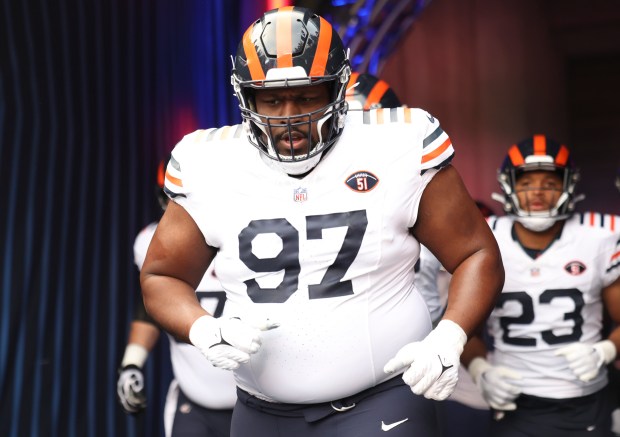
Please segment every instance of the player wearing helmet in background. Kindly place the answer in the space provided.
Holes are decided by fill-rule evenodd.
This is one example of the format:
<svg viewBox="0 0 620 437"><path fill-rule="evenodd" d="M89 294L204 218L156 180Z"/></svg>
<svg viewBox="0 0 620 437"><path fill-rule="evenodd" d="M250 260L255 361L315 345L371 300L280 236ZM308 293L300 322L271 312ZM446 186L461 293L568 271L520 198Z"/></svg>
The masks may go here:
<svg viewBox="0 0 620 437"><path fill-rule="evenodd" d="M228 437L230 433L230 425L233 407L236 400L236 387L231 373L211 366L204 358L200 351L193 346L179 342L169 335L170 354L174 376L169 389L164 410L164 426L167 437L176 437L200 435L202 437ZM117 384L117 393L120 404L126 413L135 414L146 409L146 401L143 368L150 352L159 338L160 330L151 317L146 313L142 299L137 299L134 319L131 324L128 341L121 364ZM217 318L226 313L226 295L217 279L211 265L196 289L196 295L201 305ZM146 226L137 236L134 245L134 261L139 270L142 267L148 247L158 224L154 222ZM164 193L164 160L158 168L156 195L163 212L167 207L169 199Z"/></svg>
<svg viewBox="0 0 620 437"><path fill-rule="evenodd" d="M620 343L620 329L614 329L606 339L602 337L603 311L607 310L612 320L620 322L620 217L591 212L574 214L576 200L575 187L579 177L568 148L542 135L535 136L511 147L497 176L503 193L494 197L502 202L506 216L487 219L501 249L506 275L504 289L487 322L487 328L494 344L494 352L488 358L481 338L475 337L467 344L463 357L474 380L479 384L485 398L496 412L491 428L492 436L609 436L612 404L609 394L606 365L615 359Z"/></svg>
<svg viewBox="0 0 620 437"><path fill-rule="evenodd" d="M350 110L367 110L381 108L397 108L403 106L396 94L386 82L369 73L364 73L352 72L348 83L345 97Z"/></svg>
<svg viewBox="0 0 620 437"><path fill-rule="evenodd" d="M421 109L397 108L346 113L345 92L350 76L349 60L338 34L326 20L304 8L286 7L264 13L244 34L234 61L232 80L244 124L198 131L183 138L173 151L167 170L165 189L172 199L151 242L140 277L146 309L168 332L197 346L214 366L233 370L238 388L231 429L231 436L363 437L376 436L436 436L436 422L431 399L445 399L456 385L460 351L470 332L487 316L502 285L503 271L496 242L451 163L452 143L435 118ZM454 275L447 310L435 329L413 280L420 242L426 245ZM215 256L215 269L227 294L231 317L215 319L196 303L194 288Z"/></svg>

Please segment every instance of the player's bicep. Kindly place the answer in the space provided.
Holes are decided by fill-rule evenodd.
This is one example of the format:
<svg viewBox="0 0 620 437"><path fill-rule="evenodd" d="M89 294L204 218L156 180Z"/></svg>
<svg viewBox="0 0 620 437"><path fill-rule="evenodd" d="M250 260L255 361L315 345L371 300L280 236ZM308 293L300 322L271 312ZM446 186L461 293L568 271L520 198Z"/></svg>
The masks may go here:
<svg viewBox="0 0 620 437"><path fill-rule="evenodd" d="M143 277L151 275L166 276L179 279L189 284L195 289L200 282L208 266L215 255L215 249L207 245L196 223L185 209L174 202L170 202L158 225L149 247L141 273Z"/></svg>
<svg viewBox="0 0 620 437"><path fill-rule="evenodd" d="M602 297L604 301L606 309L612 320L615 324L620 324L620 276L611 284L603 289L602 293Z"/></svg>
<svg viewBox="0 0 620 437"><path fill-rule="evenodd" d="M427 185L421 199L416 223L412 230L414 236L434 254L441 263L450 273L469 256L481 250L489 250L495 253L499 253L495 239L490 229L469 193L456 169L450 165L439 171Z"/></svg>

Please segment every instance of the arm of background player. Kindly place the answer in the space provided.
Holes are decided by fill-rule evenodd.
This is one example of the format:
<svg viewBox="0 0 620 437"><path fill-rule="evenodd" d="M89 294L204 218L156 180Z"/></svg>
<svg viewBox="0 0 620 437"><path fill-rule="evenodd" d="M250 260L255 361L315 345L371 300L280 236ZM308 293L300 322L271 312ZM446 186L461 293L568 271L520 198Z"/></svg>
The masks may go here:
<svg viewBox="0 0 620 437"><path fill-rule="evenodd" d="M603 289L602 293L602 297L607 311L613 324L613 327L608 339L613 342L616 348L616 359L620 350L620 276L610 285Z"/></svg>

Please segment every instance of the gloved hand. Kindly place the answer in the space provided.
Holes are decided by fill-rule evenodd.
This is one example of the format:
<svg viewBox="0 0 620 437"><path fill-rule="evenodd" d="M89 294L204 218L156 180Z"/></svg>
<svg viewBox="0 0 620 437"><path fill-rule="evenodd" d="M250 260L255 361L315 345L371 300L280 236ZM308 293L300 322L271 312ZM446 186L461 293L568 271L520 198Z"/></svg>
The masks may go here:
<svg viewBox="0 0 620 437"><path fill-rule="evenodd" d="M190 328L189 337L192 344L197 347L214 366L228 370L237 369L241 363L248 363L251 354L256 353L261 345L261 339L260 332L278 327L277 323L266 320L249 325L238 318L216 318L206 315L197 319Z"/></svg>
<svg viewBox="0 0 620 437"><path fill-rule="evenodd" d="M135 414L140 412L146 408L146 398L144 390L144 377L141 369L133 364L119 369L119 377L117 383L117 393L118 399L124 411L129 414Z"/></svg>
<svg viewBox="0 0 620 437"><path fill-rule="evenodd" d="M401 378L410 386L413 393L424 396L429 399L444 400L452 393L458 380L458 370L460 363L460 355L467 340L467 336L459 325L449 320L444 319L423 340L405 345L384 367L384 372L391 373L406 369Z"/></svg>
<svg viewBox="0 0 620 437"><path fill-rule="evenodd" d="M596 377L601 367L608 364L615 359L617 351L614 343L609 340L603 340L593 345L589 344L572 343L559 349L554 353L557 355L563 355L567 359L569 367L573 372L581 381L586 382Z"/></svg>
<svg viewBox="0 0 620 437"><path fill-rule="evenodd" d="M475 357L469 365L468 370L474 381L480 389L483 397L493 409L507 411L516 409L516 404L514 401L521 393L521 389L508 381L521 379L523 377L517 372L504 366L493 366L485 359L481 357Z"/></svg>

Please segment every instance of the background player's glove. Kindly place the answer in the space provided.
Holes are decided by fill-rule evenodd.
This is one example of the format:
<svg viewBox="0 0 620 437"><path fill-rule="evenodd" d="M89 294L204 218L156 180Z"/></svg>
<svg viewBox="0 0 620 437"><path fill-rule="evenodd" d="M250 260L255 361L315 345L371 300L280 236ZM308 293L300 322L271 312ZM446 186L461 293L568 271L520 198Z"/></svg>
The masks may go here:
<svg viewBox="0 0 620 437"><path fill-rule="evenodd" d="M449 320L442 320L433 331L428 334L426 338L421 341L408 344L401 348L394 358L388 361L384 368L385 373L394 373L405 368L402 378L410 387L414 394L424 395L428 399L444 400L452 393L458 380L458 370L460 363L460 356L468 337L459 325Z"/></svg>
<svg viewBox="0 0 620 437"><path fill-rule="evenodd" d="M117 393L118 399L124 411L130 414L135 414L140 412L145 409L147 404L144 389L144 377L141 369L133 364L120 369L117 384Z"/></svg>
<svg viewBox="0 0 620 437"><path fill-rule="evenodd" d="M468 370L474 381L480 389L484 398L493 409L507 411L516 409L516 403L513 401L521 394L521 389L509 381L523 378L519 373L511 369L501 366L493 366L485 359L481 357L475 357L469 365Z"/></svg>
<svg viewBox="0 0 620 437"><path fill-rule="evenodd" d="M615 359L617 351L614 343L609 340L603 340L593 345L587 344L573 343L557 350L555 355L562 355L567 359L569 367L573 372L581 381L586 382L596 377L601 367L608 364Z"/></svg>
<svg viewBox="0 0 620 437"><path fill-rule="evenodd" d="M251 325L244 322L238 318L216 318L206 315L197 319L190 328L189 337L191 343L199 349L214 366L228 370L237 369L241 363L248 363L251 354L256 353L261 345L261 339L260 332L277 327L277 323L271 322L267 319L258 323Z"/></svg>

